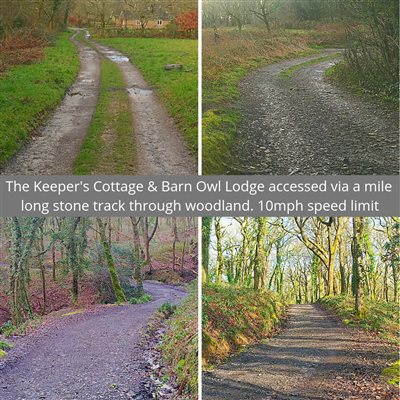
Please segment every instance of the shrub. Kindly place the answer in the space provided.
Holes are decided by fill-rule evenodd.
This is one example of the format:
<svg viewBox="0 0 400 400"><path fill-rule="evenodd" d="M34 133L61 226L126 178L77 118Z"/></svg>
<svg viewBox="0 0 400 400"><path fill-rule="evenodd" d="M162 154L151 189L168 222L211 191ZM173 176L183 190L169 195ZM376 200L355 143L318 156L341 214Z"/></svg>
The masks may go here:
<svg viewBox="0 0 400 400"><path fill-rule="evenodd" d="M159 308L158 311L163 314L165 318L169 318L175 312L177 308L177 306L168 302L164 302Z"/></svg>

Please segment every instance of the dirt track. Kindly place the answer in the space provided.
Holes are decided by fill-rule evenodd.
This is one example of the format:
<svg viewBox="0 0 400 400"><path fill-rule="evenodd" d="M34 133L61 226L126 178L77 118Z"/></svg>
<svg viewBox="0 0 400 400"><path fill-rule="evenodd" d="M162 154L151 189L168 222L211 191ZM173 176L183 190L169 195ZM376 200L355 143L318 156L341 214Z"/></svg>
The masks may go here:
<svg viewBox="0 0 400 400"><path fill-rule="evenodd" d="M398 116L397 111L345 91L329 83L324 76L325 70L336 61L326 61L300 68L288 79L283 79L278 75L283 70L306 61L335 53L338 50L332 49L319 54L270 65L252 73L240 83L240 98L237 104L241 119L233 152L235 158L227 173L232 174L317 175L346 175L399 174L399 156Z"/></svg>
<svg viewBox="0 0 400 400"><path fill-rule="evenodd" d="M3 174L28 175L58 175L71 174L76 156L79 152L91 122L98 98L100 74L100 57L92 48L85 46L75 39L77 32L73 35L72 40L79 51L81 66L79 74L75 82L69 89L64 99L51 116L49 120L17 154L8 164L4 170Z"/></svg>
<svg viewBox="0 0 400 400"><path fill-rule="evenodd" d="M161 104L153 90L144 79L139 71L129 60L126 56L116 50L103 45L95 44L97 50L103 55L118 65L124 78L131 104L137 152L137 175L148 175L152 174L163 175L169 175L173 174L182 175L196 174L197 166L195 159L191 154L180 132L162 104Z"/></svg>
<svg viewBox="0 0 400 400"><path fill-rule="evenodd" d="M289 320L280 333L266 344L260 344L232 358L212 372L205 373L203 377L203 400L229 399L234 400L328 400L348 400L395 399L395 386L390 387L380 380L380 371L387 363L389 358L395 359L394 348L386 346L372 337L367 337L365 333L346 328L340 323L316 305L296 305L289 308Z"/></svg>
<svg viewBox="0 0 400 400"><path fill-rule="evenodd" d="M138 345L141 339L149 318L163 302L177 303L185 295L185 291L178 287L151 282L145 282L145 290L153 296L153 301L142 305L134 305L101 307L95 311L59 318L49 325L44 325L37 331L18 340L16 345L5 360L0 360L0 399L5 400L70 400L129 399L144 400L141 384L145 378L143 364L143 352Z"/></svg>
<svg viewBox="0 0 400 400"><path fill-rule="evenodd" d="M73 35L72 40L79 50L81 69L78 77L48 121L17 154L1 172L5 174L36 175L67 175L72 173L74 162L79 153L91 122L98 98L100 79L100 56L107 57L118 65L123 75L127 87L115 89L128 90L133 118L132 134L135 138L136 154L131 156L135 159L135 175L182 175L197 174L197 163L175 123L157 97L153 90L143 78L140 72L130 63L129 59L113 49L90 42L96 49L85 45L75 39L79 31Z"/></svg>

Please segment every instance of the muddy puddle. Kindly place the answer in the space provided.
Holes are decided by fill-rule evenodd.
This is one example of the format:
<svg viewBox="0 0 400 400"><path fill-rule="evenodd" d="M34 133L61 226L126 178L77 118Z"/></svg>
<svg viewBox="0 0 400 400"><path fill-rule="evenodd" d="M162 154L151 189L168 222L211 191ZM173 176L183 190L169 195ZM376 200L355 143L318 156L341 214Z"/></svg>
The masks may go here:
<svg viewBox="0 0 400 400"><path fill-rule="evenodd" d="M153 93L153 90L148 88L143 88L135 86L133 87L127 89L127 90L129 94L136 95L149 95Z"/></svg>

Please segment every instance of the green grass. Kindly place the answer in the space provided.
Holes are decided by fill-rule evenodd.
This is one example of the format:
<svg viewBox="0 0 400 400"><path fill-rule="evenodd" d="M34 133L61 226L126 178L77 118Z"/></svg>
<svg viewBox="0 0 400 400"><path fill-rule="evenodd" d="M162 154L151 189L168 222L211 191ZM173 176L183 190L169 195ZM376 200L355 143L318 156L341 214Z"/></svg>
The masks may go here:
<svg viewBox="0 0 400 400"><path fill-rule="evenodd" d="M194 398L196 398L198 386L198 324L197 291L197 283L191 285L189 294L167 322L168 327L163 339L161 347L163 357L176 376L177 382L184 392Z"/></svg>
<svg viewBox="0 0 400 400"><path fill-rule="evenodd" d="M360 327L368 331L377 333L380 338L387 340L395 344L399 344L399 324L398 324L400 313L399 305L393 302L375 302L368 299L365 300L365 314L361 317L356 317L354 309L354 299L350 297L336 296L331 297L327 297L320 300L321 304L336 313L346 325Z"/></svg>
<svg viewBox="0 0 400 400"><path fill-rule="evenodd" d="M330 55L316 58L299 64L294 65L280 72L279 77L283 79L288 79L292 78L295 73L302 68L313 65L321 63L327 61L335 59L339 57L341 53L337 53Z"/></svg>
<svg viewBox="0 0 400 400"><path fill-rule="evenodd" d="M197 52L198 41L194 40L173 39L133 38L111 38L97 40L98 42L117 49L129 57L131 61L141 72L149 84L155 88L159 97L166 106L169 112L174 118L185 137L194 154L197 154L198 95ZM183 70L177 70L165 71L164 66L169 63L183 63Z"/></svg>
<svg viewBox="0 0 400 400"><path fill-rule="evenodd" d="M112 175L130 175L134 173L135 163L135 145L131 113L128 94L125 89L124 81L118 65L106 59L101 59L101 77L99 98L93 118L80 152L75 161L73 173L77 175L103 174Z"/></svg>
<svg viewBox="0 0 400 400"><path fill-rule="evenodd" d="M345 88L357 95L364 96L382 103L387 103L394 106L398 106L398 82L394 85L389 85L385 82L381 82L375 77L361 76L355 71L344 61L343 61L325 70L325 77L335 84Z"/></svg>
<svg viewBox="0 0 400 400"><path fill-rule="evenodd" d="M382 376L386 379L389 384L396 385L398 388L400 381L400 360L397 360L397 361L382 371Z"/></svg>
<svg viewBox="0 0 400 400"><path fill-rule="evenodd" d="M14 346L9 343L1 340L0 341L0 350L6 351L12 349L13 347Z"/></svg>
<svg viewBox="0 0 400 400"><path fill-rule="evenodd" d="M280 319L284 310L283 305L275 294L271 292L261 293L252 289L228 286L206 285L203 289L202 301L203 307L203 366L207 369L220 362L230 355L238 351L245 346L259 342L268 337Z"/></svg>
<svg viewBox="0 0 400 400"><path fill-rule="evenodd" d="M0 166L4 166L9 159L13 156L30 137L34 131L46 118L53 109L57 106L76 77L80 66L78 54L75 47L69 40L70 33L63 33L58 37L53 46L44 49L44 58L38 63L13 67L0 77Z"/></svg>

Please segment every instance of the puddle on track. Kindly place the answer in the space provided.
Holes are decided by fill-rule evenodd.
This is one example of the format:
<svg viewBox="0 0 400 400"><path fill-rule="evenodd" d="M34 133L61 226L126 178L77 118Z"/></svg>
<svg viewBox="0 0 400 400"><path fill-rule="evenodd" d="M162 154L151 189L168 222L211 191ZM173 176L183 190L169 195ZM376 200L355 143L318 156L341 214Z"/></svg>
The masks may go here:
<svg viewBox="0 0 400 400"><path fill-rule="evenodd" d="M128 88L127 90L129 94L138 95L149 95L153 93L153 90L151 89L149 89L137 87L133 86L135 87Z"/></svg>
<svg viewBox="0 0 400 400"><path fill-rule="evenodd" d="M118 63L123 62L129 62L129 58L128 57L112 54L106 54L106 57L110 60Z"/></svg>

